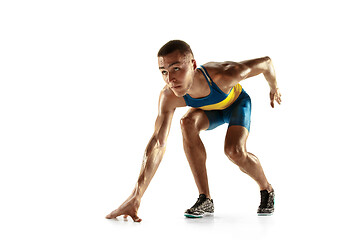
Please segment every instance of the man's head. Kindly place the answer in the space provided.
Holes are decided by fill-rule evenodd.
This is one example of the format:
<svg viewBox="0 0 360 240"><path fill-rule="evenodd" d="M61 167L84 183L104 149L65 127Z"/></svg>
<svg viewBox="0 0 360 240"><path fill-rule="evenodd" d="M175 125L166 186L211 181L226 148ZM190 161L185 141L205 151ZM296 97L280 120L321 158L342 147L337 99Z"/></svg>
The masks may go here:
<svg viewBox="0 0 360 240"><path fill-rule="evenodd" d="M190 53L192 56L193 57L194 57L193 53L189 45L185 42L181 40L172 40L168 42L159 50L157 57L161 57L165 56L177 50L181 53L185 55Z"/></svg>
<svg viewBox="0 0 360 240"><path fill-rule="evenodd" d="M167 85L173 92L177 97L184 96L188 91L192 85L195 72L197 66L192 51L190 47L186 42L179 40L172 40L167 43L159 50L158 55L158 60L159 68L162 74L163 78Z"/></svg>

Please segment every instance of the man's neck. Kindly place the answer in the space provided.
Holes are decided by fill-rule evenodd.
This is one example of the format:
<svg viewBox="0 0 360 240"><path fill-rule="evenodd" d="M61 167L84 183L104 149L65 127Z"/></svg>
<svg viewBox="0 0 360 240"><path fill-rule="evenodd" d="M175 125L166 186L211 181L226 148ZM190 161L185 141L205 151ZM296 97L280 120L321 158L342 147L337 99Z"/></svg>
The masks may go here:
<svg viewBox="0 0 360 240"><path fill-rule="evenodd" d="M199 69L197 69L194 75L191 87L187 93L188 94L192 97L195 98L201 98L206 96L210 94L210 89L208 86L208 84L205 78L202 74Z"/></svg>

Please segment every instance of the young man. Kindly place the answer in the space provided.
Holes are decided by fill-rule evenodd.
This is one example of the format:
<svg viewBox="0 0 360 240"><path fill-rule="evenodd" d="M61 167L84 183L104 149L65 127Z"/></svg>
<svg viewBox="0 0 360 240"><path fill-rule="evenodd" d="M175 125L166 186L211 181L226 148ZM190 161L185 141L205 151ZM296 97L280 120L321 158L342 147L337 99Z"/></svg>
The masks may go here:
<svg viewBox="0 0 360 240"><path fill-rule="evenodd" d="M239 82L250 77L263 74L270 87L270 104L274 108L274 101L281 104L281 95L278 89L274 69L270 58L266 57L240 62L209 62L198 68L191 49L187 43L179 40L174 40L165 44L158 52L158 65L166 85L160 93L157 118L155 124L155 130L145 151L143 162L138 180L133 191L126 201L118 208L105 217L111 219L121 215L130 216L136 223L141 221L137 214L141 199L160 163L164 154L168 135L175 108L189 106L189 110L181 120L184 150L200 194L196 204L185 212L185 217L201 217L205 215L211 215L214 211L213 202L210 195L206 169L206 154L204 146L199 136L200 131L213 129L224 123L228 123L229 125L225 139L225 155L244 172L255 180L260 187L261 201L258 211L258 215L271 215L274 210L274 190L267 180L259 161L256 156L246 151L246 142L250 128L251 101L249 96L242 88Z"/></svg>

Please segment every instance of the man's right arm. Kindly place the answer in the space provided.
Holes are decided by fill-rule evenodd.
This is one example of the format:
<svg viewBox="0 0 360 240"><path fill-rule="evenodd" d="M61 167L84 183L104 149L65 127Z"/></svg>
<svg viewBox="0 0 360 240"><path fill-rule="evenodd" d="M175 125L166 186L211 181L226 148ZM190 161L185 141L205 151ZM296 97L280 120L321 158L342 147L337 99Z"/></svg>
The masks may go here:
<svg viewBox="0 0 360 240"><path fill-rule="evenodd" d="M135 187L134 192L137 198L141 199L143 195L155 173L162 159L165 152L168 134L169 134L171 123L175 109L170 109L167 111L159 111L155 124L155 129L153 134L147 146L144 154L143 161L138 180Z"/></svg>
<svg viewBox="0 0 360 240"><path fill-rule="evenodd" d="M141 199L156 171L162 159L165 152L167 139L170 129L171 123L176 107L180 106L178 100L169 89L165 88L160 94L158 115L155 124L155 130L147 146L144 154L143 161L139 176L135 187L132 193L126 201L122 205L107 216L107 218L114 218L121 215L127 216L130 215L134 221L142 221L137 215L137 211L140 205Z"/></svg>

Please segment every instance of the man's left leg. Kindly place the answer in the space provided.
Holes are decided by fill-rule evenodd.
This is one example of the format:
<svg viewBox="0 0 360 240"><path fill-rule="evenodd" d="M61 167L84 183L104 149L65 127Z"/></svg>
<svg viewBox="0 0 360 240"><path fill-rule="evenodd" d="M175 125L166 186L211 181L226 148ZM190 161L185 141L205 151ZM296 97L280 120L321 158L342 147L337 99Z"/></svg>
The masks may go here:
<svg viewBox="0 0 360 240"><path fill-rule="evenodd" d="M243 172L247 174L255 180L258 184L261 190L266 190L271 191L272 189L271 185L268 182L261 165L257 157L251 153L247 152L246 147L246 143L249 133L247 129L242 126L233 125L228 128L225 140L225 153L228 158L240 168Z"/></svg>
<svg viewBox="0 0 360 240"><path fill-rule="evenodd" d="M225 140L225 153L228 158L239 167L241 171L245 173L255 180L259 186L261 191L261 203L258 210L258 215L271 215L274 210L274 192L272 187L269 183L265 175L259 160L256 156L251 153L247 152L246 143L249 133L245 127L236 125L233 125L228 128Z"/></svg>

